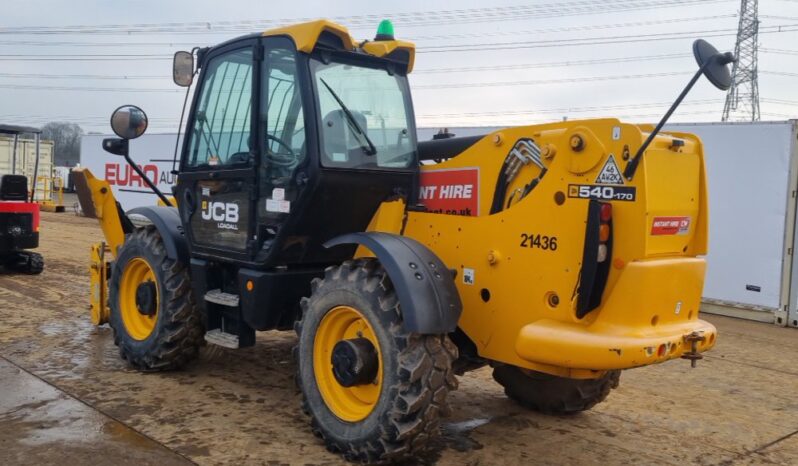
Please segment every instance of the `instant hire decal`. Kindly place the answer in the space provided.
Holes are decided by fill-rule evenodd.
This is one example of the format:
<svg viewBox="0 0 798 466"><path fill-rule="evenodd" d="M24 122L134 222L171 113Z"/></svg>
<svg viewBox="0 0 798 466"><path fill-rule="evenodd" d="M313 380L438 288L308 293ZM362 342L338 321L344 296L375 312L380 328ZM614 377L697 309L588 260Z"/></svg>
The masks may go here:
<svg viewBox="0 0 798 466"><path fill-rule="evenodd" d="M679 216L677 217L654 217L652 224L651 235L683 235L688 233L690 228L691 218L688 216Z"/></svg>
<svg viewBox="0 0 798 466"><path fill-rule="evenodd" d="M419 200L430 212L437 213L471 216L479 216L479 169L475 167L458 169L424 170L420 171L420 187Z"/></svg>

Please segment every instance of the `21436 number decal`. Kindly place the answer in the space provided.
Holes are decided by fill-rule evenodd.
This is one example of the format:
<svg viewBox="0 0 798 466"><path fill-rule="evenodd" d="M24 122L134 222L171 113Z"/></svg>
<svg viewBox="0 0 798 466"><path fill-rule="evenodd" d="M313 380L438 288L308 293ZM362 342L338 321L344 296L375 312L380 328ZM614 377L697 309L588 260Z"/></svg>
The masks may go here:
<svg viewBox="0 0 798 466"><path fill-rule="evenodd" d="M634 201L636 197L636 187L620 186L592 185L577 185L571 184L568 190L568 197L574 198L622 201Z"/></svg>
<svg viewBox="0 0 798 466"><path fill-rule="evenodd" d="M537 234L531 234L521 233L521 240L520 247L525 248L538 248L544 250L556 251L558 246L557 243L557 237Z"/></svg>

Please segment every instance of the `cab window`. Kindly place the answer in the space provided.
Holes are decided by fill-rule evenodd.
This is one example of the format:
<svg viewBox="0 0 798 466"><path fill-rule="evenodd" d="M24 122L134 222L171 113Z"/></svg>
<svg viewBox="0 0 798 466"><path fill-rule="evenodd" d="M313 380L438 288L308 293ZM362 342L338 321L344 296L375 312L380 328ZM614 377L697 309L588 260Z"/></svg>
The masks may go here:
<svg viewBox="0 0 798 466"><path fill-rule="evenodd" d="M262 125L265 129L264 149L262 163L268 179L275 182L287 181L306 156L305 122L301 94L298 81L298 71L296 55L292 42L286 39L278 38L267 41L266 54L263 66L263 75L266 80L262 94L261 113Z"/></svg>
<svg viewBox="0 0 798 466"><path fill-rule="evenodd" d="M252 48L244 48L220 55L211 59L205 67L204 79L191 133L187 166L209 168L247 165L251 159L252 140L250 136L251 128L253 57Z"/></svg>
<svg viewBox="0 0 798 466"><path fill-rule="evenodd" d="M332 167L384 169L397 168L408 168L415 160L416 144L407 78L386 68L365 66L332 59L325 62L318 60L311 60L311 69L318 98L319 118L321 130L322 164Z"/></svg>

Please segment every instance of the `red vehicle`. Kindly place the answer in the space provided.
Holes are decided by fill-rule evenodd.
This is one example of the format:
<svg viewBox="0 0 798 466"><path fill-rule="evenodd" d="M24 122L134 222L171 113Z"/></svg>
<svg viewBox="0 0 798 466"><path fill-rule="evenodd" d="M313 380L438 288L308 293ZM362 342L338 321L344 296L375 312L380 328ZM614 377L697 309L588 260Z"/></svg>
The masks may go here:
<svg viewBox="0 0 798 466"><path fill-rule="evenodd" d="M32 274L40 274L44 267L44 261L40 254L28 250L38 248L39 240L39 226L40 220L39 205L33 201L34 193L28 191L28 181L26 176L13 174L16 169L16 152L19 135L25 133L34 133L36 141L36 166L34 170L34 180L38 169L39 130L35 128L29 128L0 125L0 134L10 134L14 136L14 146L11 166L12 174L0 175L0 266L6 270Z"/></svg>

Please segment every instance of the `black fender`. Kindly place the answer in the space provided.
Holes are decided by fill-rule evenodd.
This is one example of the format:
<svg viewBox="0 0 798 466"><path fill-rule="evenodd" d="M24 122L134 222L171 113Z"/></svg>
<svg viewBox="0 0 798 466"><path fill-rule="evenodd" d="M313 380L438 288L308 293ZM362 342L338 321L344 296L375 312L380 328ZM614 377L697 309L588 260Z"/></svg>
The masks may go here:
<svg viewBox="0 0 798 466"><path fill-rule="evenodd" d="M163 240L167 252L167 256L171 259L176 260L188 266L190 257L189 252L188 245L177 208L161 206L145 206L132 209L126 213L128 218L132 215L140 215L148 219L155 227Z"/></svg>
<svg viewBox="0 0 798 466"><path fill-rule="evenodd" d="M360 232L342 235L326 242L323 246L328 247L345 244L359 244L369 249L377 258L385 269L396 291L402 310L404 326L407 331L425 334L444 334L452 332L456 329L462 310L462 303L451 272L439 257L424 245L411 238L382 232Z"/></svg>

